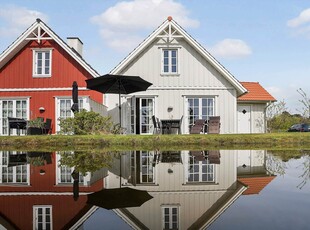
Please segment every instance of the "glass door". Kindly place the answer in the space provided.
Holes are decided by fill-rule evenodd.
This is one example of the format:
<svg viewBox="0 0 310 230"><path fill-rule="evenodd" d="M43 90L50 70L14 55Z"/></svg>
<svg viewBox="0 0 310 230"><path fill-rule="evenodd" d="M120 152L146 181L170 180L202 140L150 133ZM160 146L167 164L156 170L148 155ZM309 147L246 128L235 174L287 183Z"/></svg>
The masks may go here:
<svg viewBox="0 0 310 230"><path fill-rule="evenodd" d="M8 135L9 131L8 126L8 117L21 118L25 119L26 121L28 118L28 100L26 99L21 99L17 100L0 100L0 134L3 135ZM10 134L16 135L17 131L16 129L12 129ZM20 130L20 134L25 134L25 130Z"/></svg>
<svg viewBox="0 0 310 230"><path fill-rule="evenodd" d="M152 125L153 127L152 121L152 117L154 114L154 98L139 98L139 112L140 110L139 119L140 123L139 124L140 134L152 134Z"/></svg>

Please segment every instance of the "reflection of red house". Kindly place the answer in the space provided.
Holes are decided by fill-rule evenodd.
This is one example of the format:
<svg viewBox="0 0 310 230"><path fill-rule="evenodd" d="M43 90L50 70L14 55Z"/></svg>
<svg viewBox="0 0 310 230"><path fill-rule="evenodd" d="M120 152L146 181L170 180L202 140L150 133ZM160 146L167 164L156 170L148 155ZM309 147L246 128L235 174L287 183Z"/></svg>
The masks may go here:
<svg viewBox="0 0 310 230"><path fill-rule="evenodd" d="M44 23L38 19L4 51L0 55L0 120L0 135L4 135L8 134L6 116L22 118L29 120L37 117L52 118L52 127L53 133L59 130L56 122L59 117L64 117L72 116L71 107L72 103L71 99L73 81L76 81L79 87L79 105L88 110L104 113L105 109L102 104L103 100L102 94L94 91L86 90L86 80L100 75L82 58L82 49L83 43L77 38L68 38L67 44Z"/></svg>
<svg viewBox="0 0 310 230"><path fill-rule="evenodd" d="M78 199L75 201L73 197L73 183L59 183L59 169L56 160L56 154L52 152L52 163L41 166L23 165L24 169L27 168L27 177L30 179L25 183L2 183L0 187L0 224L7 227L10 226L14 229L34 229L35 225L40 223L40 216L39 212L43 211L43 224L47 224L51 223L53 229L67 229L71 226L86 213L92 208L90 205L86 204L87 198L87 193L98 191L103 188L103 180L99 178L93 182L88 181L87 186L80 183L79 190L80 194ZM4 169L2 172L2 179L6 175ZM41 173L43 169L46 173ZM16 168L21 166L12 166ZM2 165L2 169L6 166ZM50 210L51 215L48 214Z"/></svg>

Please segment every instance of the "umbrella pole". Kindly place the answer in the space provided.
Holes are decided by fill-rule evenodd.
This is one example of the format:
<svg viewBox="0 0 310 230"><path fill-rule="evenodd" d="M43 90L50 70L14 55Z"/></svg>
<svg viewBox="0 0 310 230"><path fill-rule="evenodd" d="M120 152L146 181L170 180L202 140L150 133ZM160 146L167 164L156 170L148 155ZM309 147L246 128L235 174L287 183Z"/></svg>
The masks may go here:
<svg viewBox="0 0 310 230"><path fill-rule="evenodd" d="M119 116L120 130L120 135L121 133L121 126L122 128L121 121L121 96L119 93Z"/></svg>

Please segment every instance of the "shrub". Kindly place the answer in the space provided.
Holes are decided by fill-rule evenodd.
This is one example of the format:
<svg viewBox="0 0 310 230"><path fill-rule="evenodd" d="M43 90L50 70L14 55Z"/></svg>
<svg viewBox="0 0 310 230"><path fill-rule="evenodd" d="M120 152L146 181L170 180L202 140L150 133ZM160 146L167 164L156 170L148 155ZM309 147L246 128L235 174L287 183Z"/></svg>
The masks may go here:
<svg viewBox="0 0 310 230"><path fill-rule="evenodd" d="M78 135L101 134L113 134L120 133L119 125L113 123L110 116L102 116L98 113L91 111L90 111L83 110L75 114L75 116L71 118L61 119L60 120L60 125L61 131L58 133L63 134L74 134Z"/></svg>

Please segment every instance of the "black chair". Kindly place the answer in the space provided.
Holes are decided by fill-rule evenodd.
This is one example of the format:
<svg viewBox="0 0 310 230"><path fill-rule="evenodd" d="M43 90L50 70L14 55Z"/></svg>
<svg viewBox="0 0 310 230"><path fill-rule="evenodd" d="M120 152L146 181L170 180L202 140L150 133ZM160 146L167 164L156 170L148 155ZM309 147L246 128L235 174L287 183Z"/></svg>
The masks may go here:
<svg viewBox="0 0 310 230"><path fill-rule="evenodd" d="M43 132L41 133L46 134L50 134L50 133L52 129L52 125L51 127L52 121L52 119L46 118L46 120L44 124L44 126L42 130Z"/></svg>
<svg viewBox="0 0 310 230"><path fill-rule="evenodd" d="M159 134L161 133L161 129L159 119L157 118L153 115L152 118L152 120L154 128L153 134Z"/></svg>
<svg viewBox="0 0 310 230"><path fill-rule="evenodd" d="M25 119L19 118L15 118L9 117L7 118L8 120L8 132L9 136L11 134L10 131L12 129L17 129L17 135L20 135L20 130L23 129L21 130L26 130L27 128L27 121Z"/></svg>

